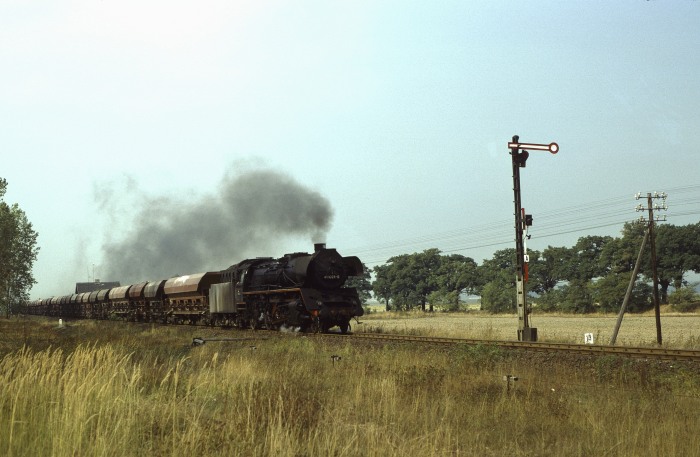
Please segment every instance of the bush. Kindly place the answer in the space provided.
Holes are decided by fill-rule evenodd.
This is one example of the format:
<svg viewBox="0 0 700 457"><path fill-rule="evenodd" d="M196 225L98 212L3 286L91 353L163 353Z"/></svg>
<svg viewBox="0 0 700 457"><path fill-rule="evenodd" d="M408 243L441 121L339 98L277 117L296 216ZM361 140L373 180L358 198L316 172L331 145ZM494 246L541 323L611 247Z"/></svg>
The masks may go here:
<svg viewBox="0 0 700 457"><path fill-rule="evenodd" d="M483 309L493 314L496 313L501 313L512 312L516 310L516 299L515 288L511 285L504 281L493 281L486 284L481 295Z"/></svg>
<svg viewBox="0 0 700 457"><path fill-rule="evenodd" d="M459 292L455 291L449 292L437 291L431 293L428 297L428 301L431 305L436 306L447 312L456 312L462 310L462 304L459 298Z"/></svg>
<svg viewBox="0 0 700 457"><path fill-rule="evenodd" d="M594 284L593 288L594 298L600 305L601 311L606 312L618 312L624 300L630 279L630 273L613 273L602 278ZM652 290L648 283L641 281L636 281L633 288L626 310L629 312L642 312L653 308L652 295Z"/></svg>
<svg viewBox="0 0 700 457"><path fill-rule="evenodd" d="M539 296L536 300L538 310L546 312L552 312L560 310L560 305L563 300L563 294L561 290L556 289L552 289Z"/></svg>
<svg viewBox="0 0 700 457"><path fill-rule="evenodd" d="M560 306L562 312L581 314L589 313L594 311L594 303L591 291L591 287L587 281L579 281L575 280L561 288L562 300Z"/></svg>
<svg viewBox="0 0 700 457"><path fill-rule="evenodd" d="M668 300L673 310L681 312L691 312L700 307L700 295L695 291L695 287L698 284L694 284L689 286L679 288L669 295Z"/></svg>

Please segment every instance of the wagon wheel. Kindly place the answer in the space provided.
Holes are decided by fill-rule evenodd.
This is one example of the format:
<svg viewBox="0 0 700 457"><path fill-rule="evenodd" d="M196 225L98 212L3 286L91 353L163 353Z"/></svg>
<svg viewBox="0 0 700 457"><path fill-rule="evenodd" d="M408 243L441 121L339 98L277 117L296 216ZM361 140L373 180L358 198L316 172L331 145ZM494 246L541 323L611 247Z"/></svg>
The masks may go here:
<svg viewBox="0 0 700 457"><path fill-rule="evenodd" d="M274 330L274 326L272 322L272 318L268 312L264 312L263 314L263 318L262 327L267 330Z"/></svg>
<svg viewBox="0 0 700 457"><path fill-rule="evenodd" d="M307 330L311 333L320 333L322 332L322 328L319 317L317 316L313 317L312 318L311 324L307 327Z"/></svg>
<svg viewBox="0 0 700 457"><path fill-rule="evenodd" d="M248 320L248 324L250 328L254 330L259 328L259 323L258 318L259 314L256 312L252 313L254 314L249 315Z"/></svg>

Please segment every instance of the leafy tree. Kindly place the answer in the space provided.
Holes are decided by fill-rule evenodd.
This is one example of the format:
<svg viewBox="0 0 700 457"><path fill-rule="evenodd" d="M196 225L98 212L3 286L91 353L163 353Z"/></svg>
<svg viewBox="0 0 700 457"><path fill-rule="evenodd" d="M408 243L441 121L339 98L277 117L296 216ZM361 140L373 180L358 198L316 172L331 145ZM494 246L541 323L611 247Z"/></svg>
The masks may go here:
<svg viewBox="0 0 700 457"><path fill-rule="evenodd" d="M408 310L412 308L417 299L415 291L412 287L412 282L409 271L411 262L408 253L390 258L387 262L387 268L385 272L392 304L398 310Z"/></svg>
<svg viewBox="0 0 700 457"><path fill-rule="evenodd" d="M391 266L386 264L384 265L379 265L374 267L375 279L372 285L372 290L378 301L385 300L385 306L387 311L391 310L390 300L391 298Z"/></svg>
<svg viewBox="0 0 700 457"><path fill-rule="evenodd" d="M0 309L3 309L8 317L14 306L18 306L27 301L29 297L28 293L31 287L35 282L32 272L32 268L38 253L38 247L36 247L37 235L27 217L17 204L9 205L2 200L7 188L7 181L0 177Z"/></svg>
<svg viewBox="0 0 700 457"><path fill-rule="evenodd" d="M512 248L495 251L491 259L485 259L482 264L478 269L481 284L485 285L490 282L498 279L499 275L505 271L510 278L514 287L515 285L516 251ZM477 293L481 292L480 288L477 288Z"/></svg>
<svg viewBox="0 0 700 457"><path fill-rule="evenodd" d="M687 270L691 270L696 273L700 273L700 222L688 226L687 235L691 240L690 248L686 259L687 263L686 265Z"/></svg>
<svg viewBox="0 0 700 457"><path fill-rule="evenodd" d="M624 300L629 283L631 274L629 273L611 273L598 281L591 287L594 300L598 302L601 311L606 312L618 312ZM636 281L633 287L631 295L626 309L630 312L639 312L647 310L652 307L651 294L651 288L645 281Z"/></svg>
<svg viewBox="0 0 700 457"><path fill-rule="evenodd" d="M450 311L459 311L461 308L459 298L460 293L455 291L447 292L443 289L439 289L428 296L428 302L432 305L442 305L443 310Z"/></svg>
<svg viewBox="0 0 700 457"><path fill-rule="evenodd" d="M436 274L441 262L440 250L434 248L425 250L421 253L406 254L390 258L387 262L389 266L384 272L389 285L392 301L397 308L403 310L409 310L416 304L420 304L423 311L425 312L429 294L438 290Z"/></svg>
<svg viewBox="0 0 700 457"><path fill-rule="evenodd" d="M624 225L621 237L612 239L606 243L601 252L599 262L602 270L608 273L623 273L633 271L639 252L640 247L646 231L646 226L637 222L628 223ZM645 250L647 257L643 262L649 263L648 250Z"/></svg>
<svg viewBox="0 0 700 457"><path fill-rule="evenodd" d="M515 275L503 270L497 277L487 283L482 290L481 297L482 309L494 313L515 312L517 307L516 302L516 297L515 282L510 277Z"/></svg>
<svg viewBox="0 0 700 457"><path fill-rule="evenodd" d="M591 281L579 280L572 280L559 291L561 301L559 306L562 311L567 312L580 314L594 312L594 302L590 285Z"/></svg>
<svg viewBox="0 0 700 457"><path fill-rule="evenodd" d="M415 292L421 305L422 310L426 312L426 304L428 304L428 296L439 289L438 282L438 273L442 260L439 249L434 248L425 250L421 253L416 253L411 256L411 276L415 283ZM433 304L430 302L430 312L433 312Z"/></svg>
<svg viewBox="0 0 700 457"><path fill-rule="evenodd" d="M700 224L693 224L685 226L664 225L656 226L655 235L658 279L660 290L660 298L662 303L668 303L668 288L672 285L678 290L684 283L684 275L690 271L700 271ZM638 255L643 236L647 229L646 224L632 223L626 223L623 229L621 238L617 238L606 244L601 255L601 262L607 265L610 272L617 274L632 271ZM652 280L653 271L650 260L649 242L643 253L641 273L648 281Z"/></svg>
<svg viewBox="0 0 700 457"><path fill-rule="evenodd" d="M564 290L560 289L552 289L544 293L539 296L537 300L537 308L545 312L550 312L560 310L562 301L564 300Z"/></svg>
<svg viewBox="0 0 700 457"><path fill-rule="evenodd" d="M586 313L594 311L597 302L603 311L617 311L625 294L630 275L635 263L646 227L637 223L626 223L623 228L621 237L597 236L581 237L572 248L548 246L543 252L530 251L529 276L525 289L540 295L536 302L545 310L560 309L565 312ZM398 309L408 309L420 303L424 311L427 303L447 303L449 309L459 309L459 294L466 292L481 295L483 308L492 312L510 312L516 310L515 277L515 249L497 250L491 259L485 259L480 267L471 258L459 255L441 256L438 249L430 249L420 253L406 254L393 257L384 265L375 267L376 278L372 287L377 298ZM678 289L685 284L684 275L690 271L700 272L700 223L683 227L661 226L657 229L657 245L659 281L663 301L670 286ZM632 311L645 309L650 305L648 280L651 276L648 249L644 254L642 274L644 279L636 283L630 305Z"/></svg>
<svg viewBox="0 0 700 457"><path fill-rule="evenodd" d="M529 290L538 294L542 295L555 288L559 282L566 279L567 266L571 263L572 250L564 247L554 247L550 246L541 253L538 251L531 251L529 255L529 279L527 285Z"/></svg>
<svg viewBox="0 0 700 457"><path fill-rule="evenodd" d="M675 289L679 289L683 286L685 273L692 271L700 271L700 224L692 224L685 226L660 225L656 227L657 272L662 303L668 303L668 289L671 284ZM648 278L652 278L651 266L647 266L643 271Z"/></svg>
<svg viewBox="0 0 700 457"><path fill-rule="evenodd" d="M385 265L374 267L375 280L372 284L372 288L377 298L384 301L388 309L394 307L399 310L408 310L418 304L425 310L429 304L431 313L436 303L449 303L450 309L459 309L459 297L462 292L475 293L478 289L481 282L476 262L471 258L461 255L455 255L443 256L438 249L432 248L419 253L405 254L390 258Z"/></svg>
<svg viewBox="0 0 700 457"><path fill-rule="evenodd" d="M463 292L470 293L474 293L480 283L476 262L472 258L457 254L453 254L448 256L442 256L440 264L436 272L436 277L439 296L450 304L449 309L454 310L459 310L459 297ZM435 297L429 300L432 306L435 300ZM430 296L437 297L435 294Z"/></svg>
<svg viewBox="0 0 700 457"><path fill-rule="evenodd" d="M569 281L577 280L586 282L596 278L604 276L609 270L606 265L600 262L602 252L606 244L614 239L609 236L588 236L580 238L572 249L572 253L562 275Z"/></svg>
<svg viewBox="0 0 700 457"><path fill-rule="evenodd" d="M380 292L387 300L387 307L390 302L392 307L398 310L410 310L415 304L419 302L419 297L415 286L416 282L421 280L415 274L414 262L411 255L404 254L397 256L391 257L383 267L375 270L377 273L377 279L375 283L379 282L382 291Z"/></svg>
<svg viewBox="0 0 700 457"><path fill-rule="evenodd" d="M515 270L516 266L515 249L510 248L496 251L491 259L485 260L479 268L481 280L484 285L480 292L482 304L482 308L492 313L511 312L516 311Z"/></svg>

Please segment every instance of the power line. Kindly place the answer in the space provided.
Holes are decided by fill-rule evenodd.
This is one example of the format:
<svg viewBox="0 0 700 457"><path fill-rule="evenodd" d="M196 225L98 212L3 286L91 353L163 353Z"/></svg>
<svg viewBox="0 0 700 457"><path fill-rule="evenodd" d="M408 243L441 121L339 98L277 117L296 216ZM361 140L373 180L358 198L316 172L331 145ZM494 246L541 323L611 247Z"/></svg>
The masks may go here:
<svg viewBox="0 0 700 457"><path fill-rule="evenodd" d="M509 246L512 242L512 220L504 219L485 224L454 229L448 231L432 233L352 248L344 248L342 252L360 256L368 267L385 263L388 258L405 253L436 247L445 253L452 253L501 246ZM535 215L535 230L532 237L535 240L576 233L585 233L593 230L617 226L621 227L627 222L633 222L629 211L634 208L630 204L630 194L623 197L613 197L573 206L543 212ZM671 211L667 217L671 220L683 217L700 215L700 199L690 197L673 200L673 208L683 206L686 211ZM674 187L667 190L675 195L700 192L700 185Z"/></svg>

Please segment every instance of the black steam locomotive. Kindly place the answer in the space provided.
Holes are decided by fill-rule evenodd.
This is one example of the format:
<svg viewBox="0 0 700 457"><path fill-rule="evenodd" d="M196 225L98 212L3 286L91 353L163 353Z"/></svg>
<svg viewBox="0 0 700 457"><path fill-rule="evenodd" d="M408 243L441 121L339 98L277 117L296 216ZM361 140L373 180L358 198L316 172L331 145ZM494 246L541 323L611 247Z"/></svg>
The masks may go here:
<svg viewBox="0 0 700 457"><path fill-rule="evenodd" d="M292 253L278 259L260 258L245 260L222 271L201 273L176 277L166 280L142 283L34 301L28 304L26 313L70 318L93 318L98 319L119 318L132 321L199 324L272 329L287 328L313 332L325 332L337 325L342 333L349 331L351 318L363 315L363 310L356 288L344 287L348 277L361 275L364 267L357 257L343 257L334 249L327 249L324 244L316 244L314 253Z"/></svg>

